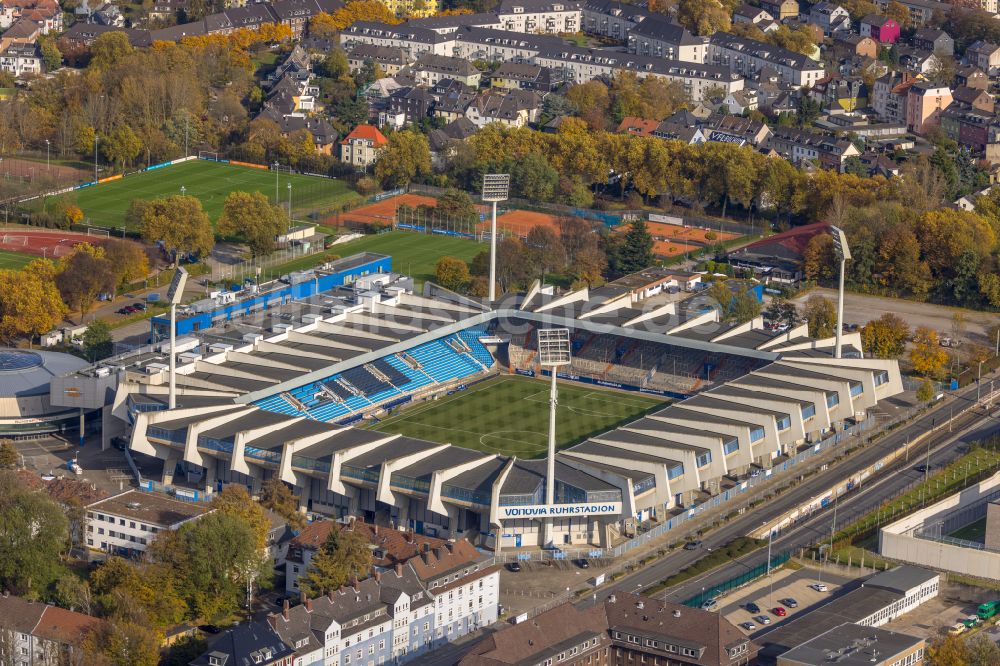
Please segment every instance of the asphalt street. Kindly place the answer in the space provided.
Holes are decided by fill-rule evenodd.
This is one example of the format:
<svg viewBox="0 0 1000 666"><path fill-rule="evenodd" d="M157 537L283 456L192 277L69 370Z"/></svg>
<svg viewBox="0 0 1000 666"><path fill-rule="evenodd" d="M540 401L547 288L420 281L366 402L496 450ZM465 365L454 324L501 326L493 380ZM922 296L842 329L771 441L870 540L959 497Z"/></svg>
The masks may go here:
<svg viewBox="0 0 1000 666"><path fill-rule="evenodd" d="M678 550L647 565L598 593L595 600L602 600L615 590L638 591L661 581L704 556L706 549L718 548L736 537L745 535L801 504L836 482L872 465L886 454L948 419L953 410L956 414L951 433L945 427L928 437L931 464L941 464L959 455L960 444L1000 431L1000 419L988 416L982 408L961 413L963 408L968 409L975 403L976 387L972 386L955 393L953 398L942 402L908 425L898 428L876 443L856 453L846 460L819 473L805 483L783 493L769 503L759 506L704 536L702 548L697 550ZM838 520L842 525L851 513L876 504L918 479L919 473L911 468L922 462L913 451L908 461L901 460L883 469L858 489L840 497L837 502ZM704 575L667 590L661 597L674 601L682 601L699 594L703 587L710 588L766 561L767 553L764 549L733 561ZM833 519L833 503L828 507L791 526L773 540L772 553L809 545L829 535ZM594 603L595 597L591 596L582 601L584 605Z"/></svg>

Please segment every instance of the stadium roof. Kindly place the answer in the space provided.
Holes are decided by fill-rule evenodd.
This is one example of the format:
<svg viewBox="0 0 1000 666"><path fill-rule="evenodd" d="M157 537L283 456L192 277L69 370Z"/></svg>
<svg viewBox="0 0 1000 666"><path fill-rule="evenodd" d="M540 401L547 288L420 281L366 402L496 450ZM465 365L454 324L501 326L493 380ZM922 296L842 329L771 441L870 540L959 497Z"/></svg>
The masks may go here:
<svg viewBox="0 0 1000 666"><path fill-rule="evenodd" d="M25 397L49 394L49 383L53 377L64 375L81 369L90 364L80 358L66 353L5 348L0 348L0 397Z"/></svg>

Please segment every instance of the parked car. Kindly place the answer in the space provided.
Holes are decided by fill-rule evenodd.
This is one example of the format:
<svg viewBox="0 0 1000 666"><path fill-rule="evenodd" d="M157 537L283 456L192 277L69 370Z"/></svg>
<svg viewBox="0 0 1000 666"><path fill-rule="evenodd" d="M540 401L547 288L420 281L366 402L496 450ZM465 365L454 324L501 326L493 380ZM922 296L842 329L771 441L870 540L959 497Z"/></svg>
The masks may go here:
<svg viewBox="0 0 1000 666"><path fill-rule="evenodd" d="M761 611L760 607L756 603L750 602L745 605L745 609L750 613L755 615L760 613Z"/></svg>
<svg viewBox="0 0 1000 666"><path fill-rule="evenodd" d="M698 548L702 545L702 540L694 540L687 542L684 546L684 550L694 550Z"/></svg>
<svg viewBox="0 0 1000 666"><path fill-rule="evenodd" d="M787 598L780 600L784 605L790 608L795 608L798 606L797 601L793 598Z"/></svg>
<svg viewBox="0 0 1000 666"><path fill-rule="evenodd" d="M752 622L745 622L740 624L740 627L747 631L752 631L756 630L756 625Z"/></svg>
<svg viewBox="0 0 1000 666"><path fill-rule="evenodd" d="M770 618L766 615L760 615L753 618L756 622L762 625L767 625L771 622Z"/></svg>
<svg viewBox="0 0 1000 666"><path fill-rule="evenodd" d="M825 584L821 583L815 583L808 586L812 589L818 592L827 592L828 588Z"/></svg>
<svg viewBox="0 0 1000 666"><path fill-rule="evenodd" d="M712 611L717 610L719 606L718 601L714 599L708 599L701 604L701 610Z"/></svg>
<svg viewBox="0 0 1000 666"><path fill-rule="evenodd" d="M145 304L141 302L136 302L132 304L132 306L136 311L144 312L147 308Z"/></svg>
<svg viewBox="0 0 1000 666"><path fill-rule="evenodd" d="M777 606L770 610L772 614L778 617L786 617L787 613L786 609L780 606Z"/></svg>
<svg viewBox="0 0 1000 666"><path fill-rule="evenodd" d="M575 565L582 569L588 569L590 565L588 560L584 558L580 558L573 561Z"/></svg>
<svg viewBox="0 0 1000 666"><path fill-rule="evenodd" d="M958 622L953 625L948 630L948 635L959 635L965 632L968 628L962 622Z"/></svg>
<svg viewBox="0 0 1000 666"><path fill-rule="evenodd" d="M520 563L515 561L508 564L507 568L510 572L517 573L522 570Z"/></svg>
<svg viewBox="0 0 1000 666"><path fill-rule="evenodd" d="M933 468L933 465L927 464L920 464L916 466L915 465L914 470L920 473L926 473Z"/></svg>

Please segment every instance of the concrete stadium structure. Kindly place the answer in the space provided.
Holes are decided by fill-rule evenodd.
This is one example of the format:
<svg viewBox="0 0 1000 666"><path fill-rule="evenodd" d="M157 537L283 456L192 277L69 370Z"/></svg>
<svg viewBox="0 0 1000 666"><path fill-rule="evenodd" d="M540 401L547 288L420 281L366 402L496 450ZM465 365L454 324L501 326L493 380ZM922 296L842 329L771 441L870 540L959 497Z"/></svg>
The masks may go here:
<svg viewBox="0 0 1000 666"><path fill-rule="evenodd" d="M760 319L739 325L718 322L717 312L698 296L681 302L635 301L629 289L608 286L555 295L534 287L526 294L505 297L492 308L427 284L424 295L413 294L390 275L380 276L228 322L190 344L178 363L177 409L167 410L166 354L153 353L105 364L116 382L108 413L131 430L130 449L165 460L165 483L170 484L177 464L200 471L209 492L225 483L242 483L255 490L273 474L295 487L303 510L334 516L355 515L366 521L408 527L433 536L464 537L493 550L541 545L541 515L555 516L555 543L606 547L640 521L661 520L719 493L723 483L772 465L833 430L863 417L881 400L903 391L896 362L862 358L858 334L846 335L847 358L833 358L833 340L810 340L803 325L781 333L765 329ZM676 391L636 384L635 390L687 398L621 427L592 437L557 454L555 505L544 506L546 461L519 459L350 426L361 420L499 373L542 374L531 348L537 327L565 326L584 339L580 351L609 335L620 342L616 367L662 377L672 373L680 356L705 372L694 386L678 373ZM594 384L620 385L582 374L574 367L571 377ZM737 377L721 382L726 364L741 370ZM644 368L628 367L641 348ZM92 370L64 380L86 383Z"/></svg>
<svg viewBox="0 0 1000 666"><path fill-rule="evenodd" d="M0 348L0 437L25 438L80 429L87 411L60 405L50 400L50 381L55 377L81 369L90 364L78 357L58 352Z"/></svg>

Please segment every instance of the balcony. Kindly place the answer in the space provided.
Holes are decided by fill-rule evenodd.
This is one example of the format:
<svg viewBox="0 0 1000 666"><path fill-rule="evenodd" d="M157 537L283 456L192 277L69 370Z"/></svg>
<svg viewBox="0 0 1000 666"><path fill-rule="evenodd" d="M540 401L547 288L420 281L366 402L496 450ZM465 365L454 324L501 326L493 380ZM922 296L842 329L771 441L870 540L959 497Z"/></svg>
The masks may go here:
<svg viewBox="0 0 1000 666"><path fill-rule="evenodd" d="M310 471L329 472L331 467L329 462L322 461L302 456L293 456L291 463L293 467Z"/></svg>
<svg viewBox="0 0 1000 666"><path fill-rule="evenodd" d="M429 494L429 484L428 482L415 479L397 474L393 474L391 478L390 485L394 488L427 494Z"/></svg>
<svg viewBox="0 0 1000 666"><path fill-rule="evenodd" d="M275 464L276 465L280 464L281 457L281 453L277 451L270 451L247 446L244 452L245 457L250 458L257 461Z"/></svg>
<svg viewBox="0 0 1000 666"><path fill-rule="evenodd" d="M372 469L360 468L349 465L342 465L341 470L341 475L350 479L377 485L379 481L380 473L378 469Z"/></svg>
<svg viewBox="0 0 1000 666"><path fill-rule="evenodd" d="M491 502L491 495L487 493L471 491L467 489L445 484L442 488L442 497L462 502L484 506L489 506Z"/></svg>

